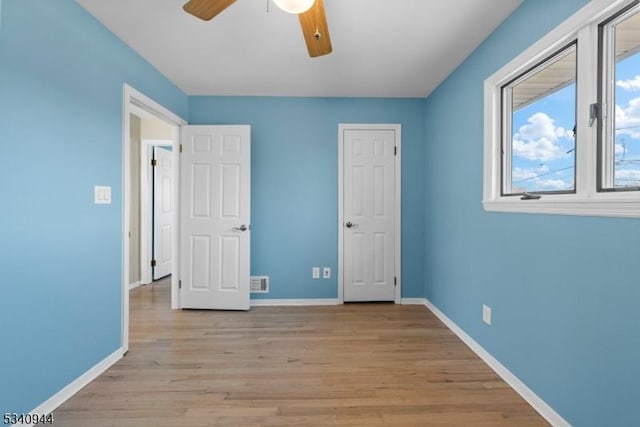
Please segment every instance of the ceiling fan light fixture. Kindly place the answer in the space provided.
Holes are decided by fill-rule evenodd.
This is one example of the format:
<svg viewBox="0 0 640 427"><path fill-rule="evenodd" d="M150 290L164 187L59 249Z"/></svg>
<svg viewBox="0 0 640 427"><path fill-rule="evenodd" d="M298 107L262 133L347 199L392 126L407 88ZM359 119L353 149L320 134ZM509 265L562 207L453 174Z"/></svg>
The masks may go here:
<svg viewBox="0 0 640 427"><path fill-rule="evenodd" d="M286 12L294 14L300 14L305 12L310 9L313 5L315 0L273 0L277 6Z"/></svg>

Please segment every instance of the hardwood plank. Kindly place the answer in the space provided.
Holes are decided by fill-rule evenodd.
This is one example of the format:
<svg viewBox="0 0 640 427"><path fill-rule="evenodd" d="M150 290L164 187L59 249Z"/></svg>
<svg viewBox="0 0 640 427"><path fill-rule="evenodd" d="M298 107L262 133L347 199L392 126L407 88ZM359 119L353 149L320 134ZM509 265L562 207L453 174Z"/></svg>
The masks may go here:
<svg viewBox="0 0 640 427"><path fill-rule="evenodd" d="M255 307L248 312L174 311L169 309L169 282L165 281L137 288L131 292L130 351L124 358L55 411L54 415L58 426L193 426L452 426L542 426L548 424L483 362L424 307L387 304L349 304L342 306L303 307Z"/></svg>

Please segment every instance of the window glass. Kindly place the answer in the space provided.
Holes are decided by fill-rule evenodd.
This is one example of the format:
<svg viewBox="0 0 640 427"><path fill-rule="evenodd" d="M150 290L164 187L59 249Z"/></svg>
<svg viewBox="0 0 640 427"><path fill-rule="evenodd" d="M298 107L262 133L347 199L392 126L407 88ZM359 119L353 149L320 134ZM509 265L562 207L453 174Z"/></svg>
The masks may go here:
<svg viewBox="0 0 640 427"><path fill-rule="evenodd" d="M576 153L575 138L576 114L576 48L575 43L503 88L503 110L506 114L503 143L503 194L510 194L556 192L575 192Z"/></svg>
<svg viewBox="0 0 640 427"><path fill-rule="evenodd" d="M612 128L613 143L604 144L610 155L604 158L612 159L613 166L604 170L610 170L612 175L608 181L610 187L619 188L640 187L640 14L636 12L625 17L621 21L610 24L614 42L615 62L613 69L615 88L612 92L614 97L610 104L615 106L614 121Z"/></svg>

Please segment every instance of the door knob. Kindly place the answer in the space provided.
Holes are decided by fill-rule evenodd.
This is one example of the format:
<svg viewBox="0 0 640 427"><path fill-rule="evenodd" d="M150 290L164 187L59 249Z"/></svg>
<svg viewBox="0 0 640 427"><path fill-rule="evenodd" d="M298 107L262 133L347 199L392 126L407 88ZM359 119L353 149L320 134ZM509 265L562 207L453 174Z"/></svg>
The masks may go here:
<svg viewBox="0 0 640 427"><path fill-rule="evenodd" d="M243 232L249 229L249 227L247 225L243 224L239 227L233 227L232 230L235 231L241 231Z"/></svg>
<svg viewBox="0 0 640 427"><path fill-rule="evenodd" d="M344 225L348 228L356 228L359 226L356 224L354 224L350 221L349 221Z"/></svg>

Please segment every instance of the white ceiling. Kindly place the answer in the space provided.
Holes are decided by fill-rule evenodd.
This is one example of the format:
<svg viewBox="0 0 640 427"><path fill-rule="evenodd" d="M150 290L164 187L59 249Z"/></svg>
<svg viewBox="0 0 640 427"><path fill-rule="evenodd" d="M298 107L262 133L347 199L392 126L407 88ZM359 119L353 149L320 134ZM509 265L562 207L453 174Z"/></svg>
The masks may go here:
<svg viewBox="0 0 640 427"><path fill-rule="evenodd" d="M324 0L333 50L330 55L312 59L308 56L297 16L283 12L269 0L269 13L266 0L239 0L210 22L204 22L182 11L185 0L76 0L87 10L186 93L192 95L326 96L363 97L425 97L479 45L523 0Z"/></svg>

